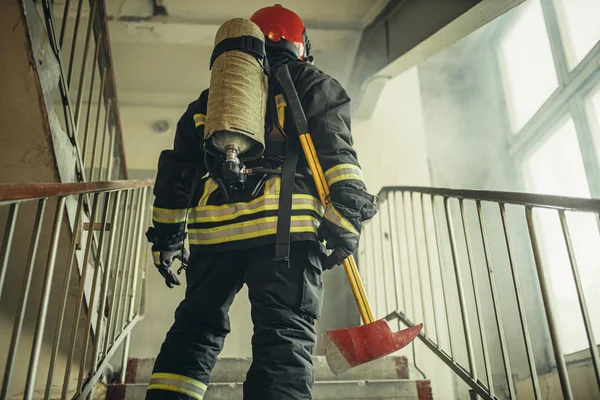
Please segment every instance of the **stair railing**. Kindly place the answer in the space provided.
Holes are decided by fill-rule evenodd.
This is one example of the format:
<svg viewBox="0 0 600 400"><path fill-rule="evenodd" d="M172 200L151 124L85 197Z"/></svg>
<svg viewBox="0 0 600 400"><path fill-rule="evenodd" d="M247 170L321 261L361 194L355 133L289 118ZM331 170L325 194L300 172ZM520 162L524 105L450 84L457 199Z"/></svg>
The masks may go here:
<svg viewBox="0 0 600 400"><path fill-rule="evenodd" d="M557 374L564 399L573 399L573 392L563 346L566 336L555 309L558 303L556 281L552 275L557 273L568 281L577 300L568 312L580 315L593 372L594 389L600 397L600 358L587 296L590 292L580 267L581 261L586 261L581 252L581 246L600 248L599 224L600 200L519 193L410 187L386 187L380 193L380 210L377 216L366 224L358 256L359 267L378 317L407 326L424 321L424 329L418 339L451 369L455 375L467 384L471 398L496 399L517 399L521 389L527 392L526 398L542 399L540 374ZM600 267L595 263L586 271L587 277L599 275ZM573 235L583 224L592 235ZM558 248L564 252L563 263L556 264ZM575 237L585 243L576 243Z"/></svg>
<svg viewBox="0 0 600 400"><path fill-rule="evenodd" d="M149 253L145 247L144 230L149 223L149 208L151 181L112 181L106 182L63 184L0 184L0 221L5 221L0 243L0 296L3 316L14 315L11 340L0 344L0 350L8 354L6 360L0 360L1 382L0 399L17 398L29 399L36 398L87 398L119 349L123 344L122 369L126 366L131 329L144 317L145 281L145 255ZM13 381L25 381L24 387L14 387ZM53 213L45 212L52 207Z"/></svg>
<svg viewBox="0 0 600 400"><path fill-rule="evenodd" d="M64 128L75 150L77 180L86 182L119 179L127 179L127 170L117 94L107 19L106 5L104 0L84 0L57 2L50 0L40 0L48 41L60 68L59 82L60 102L62 113L58 113Z"/></svg>

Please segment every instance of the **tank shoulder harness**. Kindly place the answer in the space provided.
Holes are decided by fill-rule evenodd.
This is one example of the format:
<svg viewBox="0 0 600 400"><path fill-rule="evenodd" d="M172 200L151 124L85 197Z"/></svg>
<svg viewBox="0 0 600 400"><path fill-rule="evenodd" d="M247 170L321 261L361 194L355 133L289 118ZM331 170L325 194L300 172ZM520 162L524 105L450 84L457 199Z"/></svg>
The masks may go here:
<svg viewBox="0 0 600 400"><path fill-rule="evenodd" d="M253 56L263 63L266 70L266 59L265 42L253 36L245 35L237 37L227 38L218 43L213 50L210 62L210 69L212 69L214 62L219 56L225 52L233 50L239 50Z"/></svg>
<svg viewBox="0 0 600 400"><path fill-rule="evenodd" d="M287 154L284 162L283 169L279 202L279 212L277 224L276 239L275 261L289 261L289 253L291 237L290 229L291 225L293 192L295 175L297 165L301 150L299 147L299 136L308 132L308 127L302 125L303 118L298 118L298 113L305 113L300 102L287 65L283 64L274 74L274 78L279 85L285 100L289 108L293 123L289 124L291 136L287 134Z"/></svg>

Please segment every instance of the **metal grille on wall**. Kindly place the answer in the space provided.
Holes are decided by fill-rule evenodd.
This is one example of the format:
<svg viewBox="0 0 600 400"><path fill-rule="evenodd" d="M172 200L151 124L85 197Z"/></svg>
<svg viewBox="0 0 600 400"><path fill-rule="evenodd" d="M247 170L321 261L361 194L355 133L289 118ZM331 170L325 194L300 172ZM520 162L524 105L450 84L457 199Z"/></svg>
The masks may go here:
<svg viewBox="0 0 600 400"><path fill-rule="evenodd" d="M49 0L41 0L41 6L49 43L60 66L59 87L59 96L54 104L62 108L62 113L58 113L64 128L76 152L76 173L79 181L97 181L117 179L127 179L127 170L112 59L105 4L102 0L55 1Z"/></svg>

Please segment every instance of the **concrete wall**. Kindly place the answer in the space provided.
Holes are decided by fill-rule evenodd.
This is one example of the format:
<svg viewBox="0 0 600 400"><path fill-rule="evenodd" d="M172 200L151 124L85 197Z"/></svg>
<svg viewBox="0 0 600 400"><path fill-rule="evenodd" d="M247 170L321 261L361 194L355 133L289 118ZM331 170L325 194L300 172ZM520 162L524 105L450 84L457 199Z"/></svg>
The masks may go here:
<svg viewBox="0 0 600 400"><path fill-rule="evenodd" d="M0 183L33 182L60 182L55 152L60 153L53 142L43 86L39 79L48 71L34 59L33 42L36 37L30 39L27 22L19 1L0 3L0 52L2 56L0 68L0 144ZM4 374L5 362L14 324L14 319L21 294L36 206L36 201L21 206L17 223L4 286L0 299L0 358L0 376ZM32 275L32 284L12 381L10 393L19 398L24 386L43 280L55 202L49 201L43 221L44 228ZM55 289L52 294L42 349L36 390L42 390L45 384L60 296L59 290ZM66 263L66 255L61 245L53 281L56 288L62 287ZM61 342L61 355L58 360L55 382L62 381L65 359L63 355L68 344L63 338ZM61 232L61 241L67 244L71 237L69 223L64 222ZM65 328L69 330L73 320L73 311L66 311ZM1 207L0 212L0 221L6 221L8 207ZM0 237L5 233L2 227ZM73 292L69 298L73 301Z"/></svg>
<svg viewBox="0 0 600 400"><path fill-rule="evenodd" d="M18 1L4 2L0 5L0 47L2 54L2 61L0 65L0 126L0 182L55 182L59 180L51 141L42 92L39 80L35 61L32 57L31 44L27 36L27 26Z"/></svg>

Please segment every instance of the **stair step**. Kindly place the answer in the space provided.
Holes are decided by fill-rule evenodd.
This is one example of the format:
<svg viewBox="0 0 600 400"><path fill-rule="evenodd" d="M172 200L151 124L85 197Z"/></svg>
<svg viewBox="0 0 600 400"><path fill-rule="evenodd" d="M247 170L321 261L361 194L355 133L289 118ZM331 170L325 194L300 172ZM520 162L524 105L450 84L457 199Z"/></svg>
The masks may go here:
<svg viewBox="0 0 600 400"><path fill-rule="evenodd" d="M386 357L351 369L339 376L333 375L328 366L325 357L317 356L313 358L316 381L350 381L354 380L365 381L392 379L409 379L408 364L406 357L394 356ZM211 383L241 382L245 380L246 373L251 363L251 358L225 358L219 359L211 375ZM130 359L127 370L126 383L149 383L154 363L154 358L147 359Z"/></svg>
<svg viewBox="0 0 600 400"><path fill-rule="evenodd" d="M394 379L389 380L349 381L326 381L316 382L313 391L313 400L356 400L360 399L379 400L431 400L431 392L429 381L417 380ZM210 385L203 400L238 400L242 398L242 383L216 383ZM128 384L126 385L111 385L107 393L107 399L116 400L144 400L147 384Z"/></svg>

